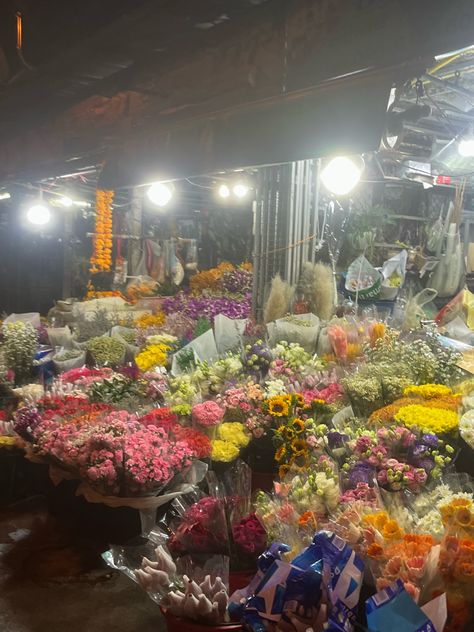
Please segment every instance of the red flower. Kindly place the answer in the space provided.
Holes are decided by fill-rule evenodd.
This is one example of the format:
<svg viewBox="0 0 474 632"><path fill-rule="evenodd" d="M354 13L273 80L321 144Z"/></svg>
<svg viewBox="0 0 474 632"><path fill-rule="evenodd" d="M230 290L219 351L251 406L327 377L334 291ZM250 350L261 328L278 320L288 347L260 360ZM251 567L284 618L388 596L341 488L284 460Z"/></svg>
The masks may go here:
<svg viewBox="0 0 474 632"><path fill-rule="evenodd" d="M159 408L155 409L144 415L139 420L141 424L145 426L152 425L163 428L166 430L170 430L173 425L178 421L178 416L171 412L170 408L164 407L166 408Z"/></svg>
<svg viewBox="0 0 474 632"><path fill-rule="evenodd" d="M210 456L212 449L212 445L210 440L207 436L195 429L182 427L181 425L175 424L171 430L176 439L185 442L195 454L197 458L207 458Z"/></svg>

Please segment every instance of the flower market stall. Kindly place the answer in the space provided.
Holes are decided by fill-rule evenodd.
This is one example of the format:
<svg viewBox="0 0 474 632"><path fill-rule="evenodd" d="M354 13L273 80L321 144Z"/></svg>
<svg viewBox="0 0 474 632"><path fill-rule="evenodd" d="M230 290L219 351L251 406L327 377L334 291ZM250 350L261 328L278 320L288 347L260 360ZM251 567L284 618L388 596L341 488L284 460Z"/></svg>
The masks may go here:
<svg viewBox="0 0 474 632"><path fill-rule="evenodd" d="M289 298L280 312L274 295L291 297L292 289L276 279L266 304L267 325L257 324L251 317L252 268L225 264L194 276L189 290L154 303L151 310L110 296L74 306L74 317L68 327L48 327L35 316L19 314L2 325L2 448L23 450L27 459L48 465L53 480L78 480L77 492L90 502L139 510L143 526L137 540L115 545L103 555L108 565L128 576L153 599L166 616L170 630L232 629L267 630L378 629L380 618L404 629L468 630L473 621L474 488L472 476L474 381L465 367L470 354L452 338L448 340L435 323L400 332L393 318L374 310L337 316L329 310L323 315L293 313L297 300Z"/></svg>

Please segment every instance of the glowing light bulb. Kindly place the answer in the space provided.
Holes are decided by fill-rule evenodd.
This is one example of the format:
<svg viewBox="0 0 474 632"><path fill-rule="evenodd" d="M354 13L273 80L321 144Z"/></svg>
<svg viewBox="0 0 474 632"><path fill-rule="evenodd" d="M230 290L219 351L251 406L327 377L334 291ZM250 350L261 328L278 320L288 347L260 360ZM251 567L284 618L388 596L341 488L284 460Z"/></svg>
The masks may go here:
<svg viewBox="0 0 474 632"><path fill-rule="evenodd" d="M474 157L474 138L472 137L461 139L458 145L458 153L463 157Z"/></svg>
<svg viewBox="0 0 474 632"><path fill-rule="evenodd" d="M64 207L68 208L72 206L73 205L73 201L70 197L66 196L64 196L59 199L59 203Z"/></svg>
<svg viewBox="0 0 474 632"><path fill-rule="evenodd" d="M162 183L157 182L151 185L147 192L147 195L151 202L158 206L163 207L169 203L173 196L172 189L168 186Z"/></svg>
<svg viewBox="0 0 474 632"><path fill-rule="evenodd" d="M240 199L244 198L248 194L249 190L248 186L242 183L236 183L233 188L232 191L235 196Z"/></svg>
<svg viewBox="0 0 474 632"><path fill-rule="evenodd" d="M362 174L362 169L355 164L350 158L344 157L336 157L331 160L324 168L321 172L321 180L326 188L331 192L337 195L345 195L351 191L358 183Z"/></svg>
<svg viewBox="0 0 474 632"><path fill-rule="evenodd" d="M220 198L226 199L230 197L231 192L229 186L226 184L221 184L218 188L218 194Z"/></svg>
<svg viewBox="0 0 474 632"><path fill-rule="evenodd" d="M49 209L45 206L41 204L37 204L29 208L26 215L29 222L35 225L44 225L48 223L51 218L51 214Z"/></svg>

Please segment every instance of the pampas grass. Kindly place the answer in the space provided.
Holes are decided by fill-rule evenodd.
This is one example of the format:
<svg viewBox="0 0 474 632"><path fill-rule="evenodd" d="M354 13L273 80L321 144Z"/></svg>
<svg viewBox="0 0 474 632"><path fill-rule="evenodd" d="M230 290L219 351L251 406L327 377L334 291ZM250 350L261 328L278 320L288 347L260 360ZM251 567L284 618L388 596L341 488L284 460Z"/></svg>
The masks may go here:
<svg viewBox="0 0 474 632"><path fill-rule="evenodd" d="M282 318L288 313L294 294L294 288L287 282L282 280L279 274L278 274L272 279L270 292L264 308L264 323L266 324L280 318Z"/></svg>
<svg viewBox="0 0 474 632"><path fill-rule="evenodd" d="M314 265L308 262L304 264L298 286L300 291L309 303L312 311L322 320L330 320L334 312L335 302L335 298L333 274L330 267L321 263L318 263Z"/></svg>
<svg viewBox="0 0 474 632"><path fill-rule="evenodd" d="M321 263L317 263L314 267L313 276L313 294L314 312L321 320L330 320L334 312L335 306L335 297L333 273L330 267Z"/></svg>

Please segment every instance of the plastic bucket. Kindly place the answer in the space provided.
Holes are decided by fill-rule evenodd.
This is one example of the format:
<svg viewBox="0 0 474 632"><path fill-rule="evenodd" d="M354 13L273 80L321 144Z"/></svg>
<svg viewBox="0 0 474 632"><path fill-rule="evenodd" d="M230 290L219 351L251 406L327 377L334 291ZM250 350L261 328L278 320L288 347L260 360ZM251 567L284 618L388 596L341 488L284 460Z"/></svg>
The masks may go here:
<svg viewBox="0 0 474 632"><path fill-rule="evenodd" d="M168 632L239 632L243 629L241 623L233 623L218 625L206 625L202 623L195 622L189 619L176 617L168 613L164 612L164 616L166 620L167 628Z"/></svg>

